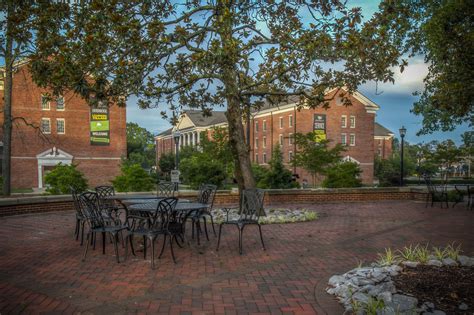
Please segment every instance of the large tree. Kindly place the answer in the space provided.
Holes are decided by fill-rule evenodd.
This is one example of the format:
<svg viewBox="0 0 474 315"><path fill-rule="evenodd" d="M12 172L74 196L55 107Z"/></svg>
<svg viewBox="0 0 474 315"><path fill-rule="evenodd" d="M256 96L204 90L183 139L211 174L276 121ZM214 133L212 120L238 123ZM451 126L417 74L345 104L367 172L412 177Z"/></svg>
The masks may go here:
<svg viewBox="0 0 474 315"><path fill-rule="evenodd" d="M51 33L57 31L56 27L58 19L62 18L58 13L63 11L66 6L60 2L42 1L6 0L0 1L0 65L3 69L0 72L0 81L3 81L3 122L2 130L3 134L3 153L2 160L3 194L7 196L11 194L11 150L12 128L14 119L21 120L31 127L38 128L38 126L33 124L22 117L16 117L12 116L12 110L13 74L19 64L34 53L37 47L34 43L34 37L38 28L47 28Z"/></svg>
<svg viewBox="0 0 474 315"><path fill-rule="evenodd" d="M415 2L414 11L416 15L418 31L414 32L411 44L413 45L415 53L422 53L429 68L428 74L424 81L425 89L421 93L421 98L414 104L413 113L423 116L423 125L418 134L424 134L439 130L448 131L463 123L474 127L474 7L471 1L445 0L424 0Z"/></svg>
<svg viewBox="0 0 474 315"><path fill-rule="evenodd" d="M156 164L155 143L154 139L153 134L146 129L133 122L129 122L126 126L127 140L127 157L131 164L140 164L144 169L149 169Z"/></svg>
<svg viewBox="0 0 474 315"><path fill-rule="evenodd" d="M225 106L229 129L229 139L235 161L235 173L240 188L255 187L248 149L245 143L242 121L245 106L260 106L263 101L280 102L291 96L299 97L303 104L312 107L329 105L326 89L345 86L350 93L360 84L369 80L393 81L393 71L389 68L400 63L402 39L408 27L405 17L410 9L397 1L382 0L379 11L363 23L360 8L348 8L343 0L317 1L313 0L275 1L262 0L246 1L231 0L185 1L92 0L87 2L72 2L61 32L52 33L45 31L38 37L41 54L36 55L32 68L36 74L35 78L41 85L49 86L58 91L65 87L74 89L90 102L104 101L124 103L123 95L137 94L140 107L162 106L166 102L173 111L182 106L200 108L207 114L214 106Z"/></svg>

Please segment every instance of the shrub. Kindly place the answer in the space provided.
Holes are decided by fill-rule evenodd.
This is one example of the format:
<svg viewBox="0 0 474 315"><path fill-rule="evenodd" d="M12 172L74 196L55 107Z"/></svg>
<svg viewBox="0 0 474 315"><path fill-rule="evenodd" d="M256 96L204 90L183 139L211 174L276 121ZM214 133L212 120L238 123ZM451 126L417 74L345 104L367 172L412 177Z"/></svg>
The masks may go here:
<svg viewBox="0 0 474 315"><path fill-rule="evenodd" d="M71 192L70 189L72 187L78 191L84 191L88 187L87 181L83 174L78 170L77 171L76 165L64 165L60 163L50 172L46 174L45 179L45 183L47 187L46 191L50 194L56 195L59 194L68 194Z"/></svg>
<svg viewBox="0 0 474 315"><path fill-rule="evenodd" d="M262 166L257 165L253 165L252 168L257 187L265 189L286 189L298 187L299 184L293 180L292 172L286 168L283 164L283 160L281 150L279 145L276 145L272 153L272 157L269 163L270 167L266 168Z"/></svg>
<svg viewBox="0 0 474 315"><path fill-rule="evenodd" d="M182 160L180 164L180 169L184 183L188 184L193 189L199 188L199 185L203 183L213 184L221 188L226 177L226 173L224 165L220 161L211 159L205 154L199 154L199 153Z"/></svg>
<svg viewBox="0 0 474 315"><path fill-rule="evenodd" d="M351 162L342 162L335 165L327 170L327 175L325 179L322 184L323 187L330 188L361 187L361 181L359 177L361 171L357 163Z"/></svg>
<svg viewBox="0 0 474 315"><path fill-rule="evenodd" d="M126 164L122 164L121 170L122 174L116 177L112 182L115 189L119 192L123 192L132 191L136 192L143 191L150 191L154 189L156 184L152 177L139 165L135 164L130 165Z"/></svg>

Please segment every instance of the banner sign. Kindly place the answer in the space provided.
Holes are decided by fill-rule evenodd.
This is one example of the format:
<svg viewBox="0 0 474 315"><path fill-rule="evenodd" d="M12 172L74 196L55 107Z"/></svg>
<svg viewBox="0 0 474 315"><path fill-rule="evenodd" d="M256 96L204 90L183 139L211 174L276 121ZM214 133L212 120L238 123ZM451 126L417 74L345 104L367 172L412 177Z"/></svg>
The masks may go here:
<svg viewBox="0 0 474 315"><path fill-rule="evenodd" d="M171 182L174 183L179 183L180 171L178 170L171 170Z"/></svg>
<svg viewBox="0 0 474 315"><path fill-rule="evenodd" d="M314 121L313 125L314 141L319 142L323 140L326 140L326 115L324 114L314 114Z"/></svg>
<svg viewBox="0 0 474 315"><path fill-rule="evenodd" d="M90 128L90 141L91 145L110 145L110 134L109 113L109 109L106 107L91 107Z"/></svg>

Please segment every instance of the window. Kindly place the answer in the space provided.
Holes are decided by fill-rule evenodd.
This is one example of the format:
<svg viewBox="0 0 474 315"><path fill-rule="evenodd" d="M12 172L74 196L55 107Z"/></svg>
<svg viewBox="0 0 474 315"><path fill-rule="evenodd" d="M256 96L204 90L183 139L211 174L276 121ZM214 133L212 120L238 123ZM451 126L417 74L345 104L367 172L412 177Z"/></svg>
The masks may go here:
<svg viewBox="0 0 474 315"><path fill-rule="evenodd" d="M41 131L45 134L50 134L51 132L51 126L50 119L48 118L42 118L41 121Z"/></svg>
<svg viewBox="0 0 474 315"><path fill-rule="evenodd" d="M262 127L262 128L264 132L268 129L267 128L266 120L263 120Z"/></svg>
<svg viewBox="0 0 474 315"><path fill-rule="evenodd" d="M59 134L65 134L65 119L60 118L56 120L57 125L56 126L58 135Z"/></svg>
<svg viewBox="0 0 474 315"><path fill-rule="evenodd" d="M56 103L56 109L59 111L63 111L65 109L65 105L64 98L63 96L59 96L58 98L57 96Z"/></svg>
<svg viewBox="0 0 474 315"><path fill-rule="evenodd" d="M255 138L255 149L258 149L258 138Z"/></svg>
<svg viewBox="0 0 474 315"><path fill-rule="evenodd" d="M293 116L291 115L289 115L289 127L292 127L293 125Z"/></svg>
<svg viewBox="0 0 474 315"><path fill-rule="evenodd" d="M279 136L279 142L280 146L283 146L283 136L281 133Z"/></svg>
<svg viewBox="0 0 474 315"><path fill-rule="evenodd" d="M293 152L291 151L289 151L288 156L288 161L291 162L292 162L293 158Z"/></svg>
<svg viewBox="0 0 474 315"><path fill-rule="evenodd" d="M350 146L355 146L355 134L350 134Z"/></svg>
<svg viewBox="0 0 474 315"><path fill-rule="evenodd" d="M355 128L356 121L356 117L354 116L350 116L350 128Z"/></svg>
<svg viewBox="0 0 474 315"><path fill-rule="evenodd" d="M255 132L256 132L260 131L258 129L258 121L256 121L255 124Z"/></svg>
<svg viewBox="0 0 474 315"><path fill-rule="evenodd" d="M262 147L265 148L266 148L266 137L263 137L262 143Z"/></svg>
<svg viewBox="0 0 474 315"><path fill-rule="evenodd" d="M267 162L266 153L263 153L263 164L266 164Z"/></svg>
<svg viewBox="0 0 474 315"><path fill-rule="evenodd" d="M43 96L42 94L41 99L42 110L50 110L50 104L48 96L44 95Z"/></svg>
<svg viewBox="0 0 474 315"><path fill-rule="evenodd" d="M289 145L292 145L293 143L293 133L290 133L289 136Z"/></svg>
<svg viewBox="0 0 474 315"><path fill-rule="evenodd" d="M337 96L339 97L336 97L336 105L340 106L344 104L343 98L341 96Z"/></svg>
<svg viewBox="0 0 474 315"><path fill-rule="evenodd" d="M347 145L347 135L344 133L342 133L341 136L341 144L343 145Z"/></svg>
<svg viewBox="0 0 474 315"><path fill-rule="evenodd" d="M258 164L259 164L258 154L255 154L255 163Z"/></svg>
<svg viewBox="0 0 474 315"><path fill-rule="evenodd" d="M347 126L347 117L346 115L342 115L341 118L341 126L342 128L346 128Z"/></svg>
<svg viewBox="0 0 474 315"><path fill-rule="evenodd" d="M281 130L283 127L283 117L280 117L279 120L279 126Z"/></svg>

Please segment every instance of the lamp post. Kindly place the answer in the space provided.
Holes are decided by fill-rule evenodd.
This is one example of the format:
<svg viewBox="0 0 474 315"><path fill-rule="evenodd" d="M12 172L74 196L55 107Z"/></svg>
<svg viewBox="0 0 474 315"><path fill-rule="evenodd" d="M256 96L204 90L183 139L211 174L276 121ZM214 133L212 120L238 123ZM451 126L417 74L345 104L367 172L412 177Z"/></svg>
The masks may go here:
<svg viewBox="0 0 474 315"><path fill-rule="evenodd" d="M406 129L403 125L399 130L400 135L401 139L401 145L400 164L400 186L403 186L404 184L404 174L403 176L404 170L404 138L406 134Z"/></svg>
<svg viewBox="0 0 474 315"><path fill-rule="evenodd" d="M178 129L173 133L173 137L175 142L175 170L178 170L179 168L179 143L181 135L181 134Z"/></svg>

